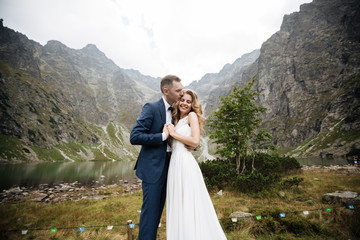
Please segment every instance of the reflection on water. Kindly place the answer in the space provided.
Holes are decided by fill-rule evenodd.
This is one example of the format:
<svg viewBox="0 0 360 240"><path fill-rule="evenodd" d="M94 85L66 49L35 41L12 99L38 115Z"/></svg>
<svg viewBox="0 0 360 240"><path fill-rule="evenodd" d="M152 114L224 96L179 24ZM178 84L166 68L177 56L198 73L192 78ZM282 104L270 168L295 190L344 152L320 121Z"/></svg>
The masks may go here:
<svg viewBox="0 0 360 240"><path fill-rule="evenodd" d="M331 159L318 157L317 158L311 157L313 158L297 158L298 162L302 165L312 166L313 165L320 165L324 166L337 165L345 165L349 164L345 158L335 158Z"/></svg>
<svg viewBox="0 0 360 240"><path fill-rule="evenodd" d="M88 161L84 162L52 162L32 163L10 164L0 164L0 189L7 189L13 186L27 187L36 186L40 184L47 184L51 185L61 183L71 183L77 181L84 185L92 185L94 182L99 180L101 176L104 176L103 181L106 184L111 184L116 183L120 180L131 180L136 178L134 169L135 161L122 161Z"/></svg>
<svg viewBox="0 0 360 240"><path fill-rule="evenodd" d="M85 162L52 162L32 163L10 164L0 164L0 190L8 189L14 186L27 187L35 187L41 184L48 184L51 186L60 183L71 183L77 181L83 185L92 185L102 177L100 176L104 176L103 181L104 184L111 184L116 183L120 180L132 180L136 178L134 169L135 161L114 161L87 161ZM316 158L300 158L302 159L297 159L301 165L322 165L326 166L333 165L344 165L348 164L345 158L328 159Z"/></svg>

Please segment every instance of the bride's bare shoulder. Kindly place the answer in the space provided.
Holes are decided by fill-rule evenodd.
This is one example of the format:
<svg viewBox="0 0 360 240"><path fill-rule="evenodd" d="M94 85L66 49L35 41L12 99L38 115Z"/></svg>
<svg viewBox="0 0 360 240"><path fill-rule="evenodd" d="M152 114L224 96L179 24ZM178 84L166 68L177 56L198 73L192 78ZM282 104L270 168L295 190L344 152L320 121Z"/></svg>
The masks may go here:
<svg viewBox="0 0 360 240"><path fill-rule="evenodd" d="M189 118L196 118L197 120L197 116L195 112L191 112L188 114Z"/></svg>
<svg viewBox="0 0 360 240"><path fill-rule="evenodd" d="M194 122L198 122L198 118L195 112L190 112L188 115L188 123L190 126L192 121L194 124Z"/></svg>

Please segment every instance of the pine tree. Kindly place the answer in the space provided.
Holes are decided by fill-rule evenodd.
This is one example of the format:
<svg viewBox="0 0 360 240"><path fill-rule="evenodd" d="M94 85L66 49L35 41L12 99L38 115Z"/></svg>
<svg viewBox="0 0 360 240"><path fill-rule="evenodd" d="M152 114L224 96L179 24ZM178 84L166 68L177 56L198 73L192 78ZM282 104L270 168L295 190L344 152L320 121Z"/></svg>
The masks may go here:
<svg viewBox="0 0 360 240"><path fill-rule="evenodd" d="M245 169L245 160L248 155L253 155L253 162L254 158L255 152L260 149L274 148L268 144L272 137L266 130L259 128L262 120L260 115L266 111L265 107L255 105L255 99L259 94L259 93L251 89L257 79L253 79L242 88L234 87L232 92L229 96L221 97L220 106L209 121L210 133L210 138L218 145L217 152L219 155L228 159L235 159L236 163L236 169L238 173L243 173ZM252 169L254 172L254 161L252 164Z"/></svg>

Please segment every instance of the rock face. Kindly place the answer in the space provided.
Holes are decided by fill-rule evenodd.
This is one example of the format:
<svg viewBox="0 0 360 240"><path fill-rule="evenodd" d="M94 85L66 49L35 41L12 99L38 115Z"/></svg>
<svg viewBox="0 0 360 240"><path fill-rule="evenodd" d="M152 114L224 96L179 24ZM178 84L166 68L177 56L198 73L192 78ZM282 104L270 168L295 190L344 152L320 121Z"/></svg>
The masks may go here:
<svg viewBox="0 0 360 240"><path fill-rule="evenodd" d="M209 73L207 74L197 82L193 82L186 88L192 89L196 91L203 105L203 109L205 113L211 115L213 111L217 109L220 100L219 96L226 96L230 94L235 83L237 83L244 72L259 56L260 52L259 50L255 50L250 53L246 54L245 53L242 57L237 59L234 63L230 64L226 64L223 68L219 73Z"/></svg>
<svg viewBox="0 0 360 240"><path fill-rule="evenodd" d="M257 69L254 77L258 78L257 90L260 92L259 103L268 109L265 118L265 124L275 138L275 143L282 147L291 148L307 141L309 141L294 151L293 155L319 155L324 152L334 155L347 155L353 148L360 149L360 110L359 106L360 84L360 2L355 0L343 1L316 0L311 3L302 5L299 12L285 16L280 30L276 33L262 45L260 57L252 68Z"/></svg>
<svg viewBox="0 0 360 240"><path fill-rule="evenodd" d="M209 107L208 115L218 107L218 96L226 96L231 90L233 85L242 86L254 78L258 79L255 88L260 94L257 102L268 109L264 117L263 125L274 137L273 143L277 146L288 151L294 156L315 156L336 158L360 153L360 2L356 0L315 0L311 3L305 4L300 7L300 11L285 16L280 30L271 36L262 46L258 56L253 53L255 58L249 58L253 63L247 66L241 71L222 73L231 66L226 65L218 75L207 75L200 81L189 86L196 89Z"/></svg>
<svg viewBox="0 0 360 240"><path fill-rule="evenodd" d="M1 25L0 30L0 123L1 145L0 160L6 161L23 160L44 160L45 156L48 160L111 159L134 159L137 148L130 145L127 135L141 109L143 103L158 95L160 91L148 87L150 82L154 85L159 85L160 79L142 76L139 72L136 79L129 77L125 70L121 69L110 60L94 45L90 44L79 50L71 49L57 41L50 41L44 46L30 40L25 36ZM76 148L70 147L71 143L77 144Z"/></svg>
<svg viewBox="0 0 360 240"><path fill-rule="evenodd" d="M241 87L252 79L257 77L256 88L260 95L257 100L259 104L267 108L263 125L274 137L273 143L294 156L319 156L323 158L336 158L360 153L360 0L315 0L301 6L300 11L285 16L280 30L268 39L260 49L244 55L232 64L226 64L218 74L207 74L200 80L187 87L197 91L205 111L205 116L211 116L218 106L220 96L227 96L235 85ZM124 70L117 66L92 44L78 50L71 49L57 41L50 41L44 46L30 40L26 36L0 25L0 161L35 160L122 159L126 158L135 159L138 148L131 146L128 140L129 132L144 103L160 97L159 83L161 79L143 75L135 70ZM212 155L214 147L210 146L208 152Z"/></svg>

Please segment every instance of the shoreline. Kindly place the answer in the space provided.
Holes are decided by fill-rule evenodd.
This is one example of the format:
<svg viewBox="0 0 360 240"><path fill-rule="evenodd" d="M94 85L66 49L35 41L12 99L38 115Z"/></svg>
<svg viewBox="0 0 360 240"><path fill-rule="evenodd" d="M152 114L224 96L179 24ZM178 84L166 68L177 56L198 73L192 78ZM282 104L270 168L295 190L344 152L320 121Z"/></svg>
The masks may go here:
<svg viewBox="0 0 360 240"><path fill-rule="evenodd" d="M120 179L117 183L107 184L104 183L104 175L99 180L94 181L92 185L84 185L76 181L72 183L58 183L51 186L48 184L40 184L34 187L24 187L14 186L8 189L5 189L0 192L0 204L21 202L26 201L32 201L47 204L64 202L65 201L77 201L85 199L90 200L100 200L108 198L112 196L117 196L129 194L133 194L142 190L142 181L136 177L129 180ZM332 165L328 166L318 165L314 165L310 166L304 165L301 168L302 171L323 172L334 172L335 174L348 175L356 175L360 174L360 167L349 164L345 165Z"/></svg>
<svg viewBox="0 0 360 240"><path fill-rule="evenodd" d="M301 170L306 171L310 171L327 172L331 172L331 171L335 172L339 174L348 174L346 175L355 174L360 174L360 166L355 166L351 164L347 164L345 165L331 165L327 166L319 165L310 165L312 166L303 165L301 168Z"/></svg>
<svg viewBox="0 0 360 240"><path fill-rule="evenodd" d="M0 194L0 204L17 202L30 201L49 204L50 203L57 203L65 201L78 201L83 199L92 200L101 200L112 196L116 196L128 194L134 194L142 189L142 182L140 179L126 180L119 180L118 183L110 184L105 184L100 181L96 181L94 185L88 186L81 185L78 181L71 183L61 183L50 186L47 184L40 184L35 187L23 187L15 186L9 189L4 189Z"/></svg>

